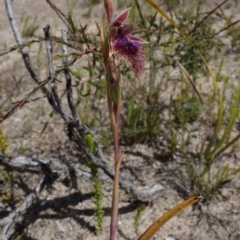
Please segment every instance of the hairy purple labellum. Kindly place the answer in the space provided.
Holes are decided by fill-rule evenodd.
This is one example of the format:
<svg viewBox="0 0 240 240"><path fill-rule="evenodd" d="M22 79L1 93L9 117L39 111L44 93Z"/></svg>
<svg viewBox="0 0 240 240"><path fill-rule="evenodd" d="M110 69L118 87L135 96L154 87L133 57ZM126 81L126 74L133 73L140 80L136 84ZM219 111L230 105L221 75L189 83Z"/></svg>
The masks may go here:
<svg viewBox="0 0 240 240"><path fill-rule="evenodd" d="M112 51L117 53L118 54L130 64L132 70L136 77L139 77L143 71L144 65L144 49L143 45L142 40L124 32L124 27L119 27L115 37L113 38L112 43L113 41L112 47Z"/></svg>

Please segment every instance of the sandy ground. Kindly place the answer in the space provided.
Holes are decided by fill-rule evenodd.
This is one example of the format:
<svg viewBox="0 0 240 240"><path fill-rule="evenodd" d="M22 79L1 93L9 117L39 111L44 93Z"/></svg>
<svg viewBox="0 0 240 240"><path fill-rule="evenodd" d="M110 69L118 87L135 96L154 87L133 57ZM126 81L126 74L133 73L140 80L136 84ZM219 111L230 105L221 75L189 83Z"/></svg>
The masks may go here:
<svg viewBox="0 0 240 240"><path fill-rule="evenodd" d="M112 183L109 179L103 183L104 195L104 231L96 236L94 232L94 205L92 201L91 181L78 181L78 191L62 183L64 177L60 177L54 184L42 192L37 203L29 209L13 228L14 234L11 239L18 239L17 235L24 228L26 233L21 239L36 240L47 240L64 239L75 240L79 239L88 240L100 239L104 240L109 238L110 208ZM13 156L21 154L34 157L56 157L68 162L84 170L89 170L79 154L75 146L69 142L63 131L63 122L55 114L49 124L46 132L40 139L39 135L51 110L45 98L27 105L22 109L18 110L11 118L1 123L0 127L8 138L8 155ZM196 207L187 209L169 222L157 233L153 239L184 240L190 239L203 240L236 240L240 239L240 190L238 178L222 189L220 194L207 204L200 204ZM181 192L170 184L172 176L171 163L166 163L158 154L157 149L152 149L147 146L138 144L133 147L124 147L126 158L122 167L122 175L131 180L137 185L142 186L151 185L157 182L163 185L164 189L161 196L154 202L147 205L140 220L139 233L143 232L150 224L171 207L182 201ZM20 100L26 93L31 91L35 86L24 67L19 53L15 51L7 55L0 57L0 73L2 84L0 91L0 110L7 108L11 96L12 101ZM64 26L45 1L14 0L13 4L16 17L20 29L23 29L24 19L28 14L33 20L36 15L39 29L35 34L42 35L42 29L47 23L51 25L53 34L60 36L60 30ZM118 239L137 239L134 229L134 219L139 203L132 200L122 189L120 195ZM88 16L88 1L77 1L74 10L75 21L88 22L92 25L95 20L99 21L103 10L102 4L95 5ZM0 51L15 45L14 40L2 0L0 10ZM15 173L14 177L22 183L14 186L14 194L16 198L27 195L35 186L39 178L37 174L22 174ZM215 165L227 163L231 166L239 166L240 149L238 147L234 153L221 158ZM225 69L225 73L235 77L238 64L234 56L230 55L228 59L230 67ZM12 209L0 200L0 217L6 216ZM55 1L62 11L67 12L67 0ZM30 49L31 56L35 57L38 49L38 45L33 45ZM42 76L46 76L46 69L42 65L38 70ZM108 160L112 159L111 154L106 153ZM38 93L36 97L42 95Z"/></svg>

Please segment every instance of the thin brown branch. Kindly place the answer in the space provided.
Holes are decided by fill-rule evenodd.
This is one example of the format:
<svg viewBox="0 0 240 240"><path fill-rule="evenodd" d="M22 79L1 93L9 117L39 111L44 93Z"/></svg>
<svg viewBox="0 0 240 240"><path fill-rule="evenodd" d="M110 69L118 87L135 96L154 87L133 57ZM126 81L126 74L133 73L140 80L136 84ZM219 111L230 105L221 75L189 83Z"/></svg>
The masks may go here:
<svg viewBox="0 0 240 240"><path fill-rule="evenodd" d="M2 56L9 53L10 52L17 50L19 50L21 48L32 45L34 43L39 43L45 40L42 38L37 39L39 40L32 40L29 42L24 43L21 45L14 46L9 48L8 50L4 50L0 52L0 56Z"/></svg>
<svg viewBox="0 0 240 240"><path fill-rule="evenodd" d="M229 0L224 0L223 2L216 6L216 8L215 8L208 13L201 21L197 23L191 31L192 32L187 33L189 34L189 36L193 33L195 32L196 28L200 26L208 17L209 19L209 15L210 16L218 9Z"/></svg>
<svg viewBox="0 0 240 240"><path fill-rule="evenodd" d="M240 22L240 20L237 20L235 21L224 28L215 33L211 36L208 38L212 38L224 31L229 29L231 27L235 25Z"/></svg>

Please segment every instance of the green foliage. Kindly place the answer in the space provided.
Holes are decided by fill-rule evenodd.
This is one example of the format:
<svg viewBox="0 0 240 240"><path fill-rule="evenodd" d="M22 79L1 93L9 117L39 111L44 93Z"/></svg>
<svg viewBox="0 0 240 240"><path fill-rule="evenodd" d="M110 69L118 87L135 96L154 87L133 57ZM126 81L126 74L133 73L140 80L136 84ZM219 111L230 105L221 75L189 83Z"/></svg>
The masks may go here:
<svg viewBox="0 0 240 240"><path fill-rule="evenodd" d="M94 149L95 151L94 146L94 142L93 137L89 134L88 133L85 137L85 143L87 147L90 151L92 153L94 153Z"/></svg>
<svg viewBox="0 0 240 240"><path fill-rule="evenodd" d="M212 26L212 22L210 18L206 19L200 26L197 26L198 23L197 20L199 16L197 15L192 15L191 12L187 12L182 15L178 15L181 29L188 33L191 39L192 43L193 44L189 44L186 39L181 36L176 38L176 45L174 54L187 70L195 79L198 73L202 73L205 71L203 62L199 53L200 52L207 62L211 59L211 55L214 49L218 50L221 46L221 42L216 40L215 38L211 37L214 33Z"/></svg>
<svg viewBox="0 0 240 240"><path fill-rule="evenodd" d="M237 177L240 173L240 168L231 169L228 165L223 166L219 167L216 171L211 168L205 167L200 171L199 169L199 165L196 161L188 160L187 162L186 160L187 168L188 180L187 182L192 184L191 187L193 192L200 192L203 197L204 201L210 201L214 196L219 194L222 188L224 188L226 184L230 183L232 179ZM184 176L181 176L179 180L182 184L186 179L184 181ZM186 187L185 190L187 189Z"/></svg>
<svg viewBox="0 0 240 240"><path fill-rule="evenodd" d="M20 143L19 142L17 148L18 154L20 154L20 155L25 153L26 149L24 142L21 140Z"/></svg>
<svg viewBox="0 0 240 240"><path fill-rule="evenodd" d="M135 233L138 237L139 235L139 226L142 213L144 211L146 207L146 205L142 203L142 205L141 203L137 209L137 211L134 217L134 227Z"/></svg>
<svg viewBox="0 0 240 240"><path fill-rule="evenodd" d="M122 127L122 138L127 140L131 142L133 142L139 139L139 135L143 134L143 130L142 129L139 125L140 119L142 111L142 107L141 105L137 105L134 103L134 99L130 99L130 100L128 103L128 109L127 113L126 122L123 122ZM139 126L139 130L138 127L138 125Z"/></svg>
<svg viewBox="0 0 240 240"><path fill-rule="evenodd" d="M168 7L168 10L173 10L179 7L180 4L182 4L182 1L178 0L163 0L164 4Z"/></svg>
<svg viewBox="0 0 240 240"><path fill-rule="evenodd" d="M213 136L210 141L208 145L206 150L205 155L206 158L210 165L215 156L218 155L223 152L221 148L224 143L226 144L227 148L234 144L238 138L235 141L234 138L230 145L226 142L231 133L235 123L239 115L237 114L239 113L238 106L240 98L240 85L238 82L238 86L231 86L234 88L232 93L231 100L226 103L227 104L226 108L228 109L229 113L229 118L227 124L224 123L222 118L219 115L218 117L216 125ZM220 132L220 130L223 130L224 128L224 130L220 137L219 138ZM225 110L221 109L219 110L223 111ZM224 147L224 151L226 150Z"/></svg>
<svg viewBox="0 0 240 240"><path fill-rule="evenodd" d="M22 200L22 197L15 198L13 191L14 181L14 176L13 171L10 170L5 168L4 166L0 165L0 175L4 181L5 182L4 187L0 189L0 196L2 200L3 201L7 203L11 208L15 208L15 205L19 204Z"/></svg>
<svg viewBox="0 0 240 240"><path fill-rule="evenodd" d="M200 101L201 92L196 98L189 87L181 88L180 93L173 103L173 109L172 113L175 121L175 125L171 121L167 122L170 134L167 135L168 150L173 154L177 153L184 159L186 168L181 168L175 172L188 195L200 192L206 200L210 200L214 195L218 194L219 190L234 177L238 176L239 172L238 168L231 169L227 166L220 165L216 166L215 163L218 157L234 146L240 138L240 134L234 135L233 127L236 122L238 114L237 106L239 102L239 84L229 82L229 76L221 74L224 63L222 59L215 77L208 63L213 57L217 58L221 53L223 45L218 37L219 33L227 30L231 35L237 31L232 31L239 20L234 22L225 16L223 11L218 11L221 6L217 6L213 11L208 14L203 14L201 10L205 1L196 1L197 5L193 9L191 4L190 10L179 5L179 9L171 2L175 1L169 1L165 3L171 13L171 17L167 18L168 13L157 7L158 11L167 21L161 26L162 34L170 37L164 37L164 42L160 43L166 56L172 57L165 57L161 65L163 69L169 66L175 67L179 66L178 61L186 69L187 75L193 78L191 85L194 89L198 89L198 76L210 75L213 84L213 88L209 90L205 99ZM220 12L221 19L225 21L227 27L223 29L217 30L213 28L213 24L214 16L219 16ZM198 121L199 128L203 128L196 133L190 123ZM201 142L195 141L196 135L200 133L204 136ZM146 27L150 22L142 21ZM203 119L199 119L200 114L204 115ZM155 24L151 24L152 28L157 28ZM230 91L230 98L226 93ZM203 108L199 103L203 102ZM213 132L210 136L209 131ZM147 36L151 35L146 33ZM148 27L150 33L150 27Z"/></svg>
<svg viewBox="0 0 240 240"><path fill-rule="evenodd" d="M4 166L0 165L0 175L4 180L7 184L7 187L5 188L11 189L13 182L13 175L12 171L7 170ZM2 154L6 154L7 152L7 139L3 133L1 129L0 130L0 151ZM1 189L0 192L1 197L3 201L11 203L12 197L6 192L8 192L7 189Z"/></svg>
<svg viewBox="0 0 240 240"><path fill-rule="evenodd" d="M11 191L13 183L13 175L12 171L6 169L4 166L0 165L0 175L6 183L6 187L0 191L0 195L2 199L2 201L10 203L14 202L11 195L9 195L10 190ZM7 139L4 135L1 129L0 130L0 152L3 154L7 154Z"/></svg>
<svg viewBox="0 0 240 240"><path fill-rule="evenodd" d="M238 95L236 87L229 85L229 76L222 72L225 62L222 58L213 80L214 87L204 99L203 104L194 91L192 85L201 93L201 80L204 76L213 74L209 71L207 62L219 57L224 46L218 36L219 29L214 29L214 23L216 16L227 25L234 24L226 29L232 40L232 47L237 49L238 40L235 22L223 15L219 15L220 11L216 10L209 15L203 11L204 1L192 1L190 5L185 1L172 0L164 2L164 6L171 14L171 18L175 19L181 32L177 32L176 27L162 18L158 18L156 13L146 14L142 9L140 0L135 0L131 7L130 18L135 25L137 35L150 43L146 45L147 54L146 58L149 74L144 76L144 82L140 83L132 76L124 62L121 67L123 73L124 109L121 121L120 129L121 142L129 144L140 143L150 144L153 139L157 139L163 133L167 131L165 138L166 142L166 151L172 156L180 154L186 161L185 168L181 168L178 174L182 180L189 183L192 187L188 194L192 194L200 191L208 199L213 197L223 185L219 183L226 181L226 175L222 179L213 175L211 167L216 158L237 143L240 137L230 138L237 118L237 109ZM84 100L85 106L81 110L81 118L90 126L100 125L102 130L101 134L102 144L109 144L108 128L102 126L108 123L97 118L96 107L93 115L91 103L95 103L106 95L102 81L97 84L91 81L78 89L79 99ZM190 85L185 83L186 76L181 77L181 89L171 94L171 103L164 103L167 109L163 111L160 105L165 89L169 88L172 70L178 68L177 62L181 63L193 81ZM95 75L99 75L103 72L101 60L93 51L93 57L89 59L86 66L72 70L74 77L80 82ZM97 43L96 39L87 34L87 25L79 29L76 26L71 38L75 41L87 46ZM199 131L203 131L203 141L192 148L192 144L197 136L189 130L193 124L199 126ZM235 88L232 101L226 100L225 92ZM218 166L217 170L221 176L226 166ZM119 0L117 3L119 8L125 7L125 2ZM205 134L209 131L214 131L207 142ZM224 87L222 92L217 92L218 87L223 81ZM94 97L90 93L96 86L96 91ZM73 49L81 51L79 47L74 45ZM217 108L217 116L211 110ZM211 179L211 184L208 185L207 179ZM207 193L211 190L213 194ZM159 56L159 51L163 57ZM159 80L162 75L163 79Z"/></svg>
<svg viewBox="0 0 240 240"><path fill-rule="evenodd" d="M213 176L210 183L207 179L202 179L198 187L200 188L198 190L203 193L205 200L210 200L214 195L218 194L221 188L222 188L228 183L235 177L238 176L240 172L240 168L232 169L230 169L228 165L226 165L218 169L218 171Z"/></svg>
<svg viewBox="0 0 240 240"><path fill-rule="evenodd" d="M178 126L187 123L192 123L196 121L199 116L200 112L200 105L199 100L196 96L190 97L191 96L187 97L182 99L181 98L176 100L174 104L174 108L173 113L175 117L175 120Z"/></svg>
<svg viewBox="0 0 240 240"><path fill-rule="evenodd" d="M13 175L12 171L10 171L6 170L4 166L0 165L0 174L2 178L3 178L6 183L6 187L0 190L1 199L6 202L12 203L11 202L11 194L10 196L9 191L12 187L13 183Z"/></svg>
<svg viewBox="0 0 240 240"><path fill-rule="evenodd" d="M96 165L89 159L87 159L88 165L91 171L91 173L93 180L93 192L95 208L94 209L94 214L97 227L96 228L96 233L97 233L103 230L103 223L104 211L102 206L103 194L102 186L100 181L98 177L98 170ZM91 134L87 134L85 137L85 143L88 149L93 153L94 153L95 149L94 142L93 138Z"/></svg>
<svg viewBox="0 0 240 240"><path fill-rule="evenodd" d="M177 133L175 131L171 130L171 132L170 136L167 140L168 144L168 149L172 157L177 151L177 147L178 141L177 137L178 137Z"/></svg>
<svg viewBox="0 0 240 240"><path fill-rule="evenodd" d="M31 133L33 128L33 126L31 120L32 119L27 118L29 119L27 119L23 122L22 129L23 135L26 135Z"/></svg>
<svg viewBox="0 0 240 240"><path fill-rule="evenodd" d="M231 136L233 131L234 123L236 123L238 116L238 106L240 95L239 82L237 86L225 81L225 87L220 96L223 101L223 106L217 106L219 108L217 117L212 124L212 133L208 140L204 139L197 151L192 151L192 155L189 154L189 145L193 139L189 133L187 138L184 139L181 149L182 153L184 153L184 158L186 162L186 170L187 176L185 181L191 183L191 189L195 192L201 192L201 193L206 201L210 200L214 195L218 194L221 189L235 177L239 175L239 168L234 168L230 169L228 165L221 165L216 167L215 163L220 156L230 148L236 148L236 144L240 137L240 134L234 137ZM227 99L224 95L226 89L231 89L231 99ZM184 179L184 171L180 170L179 177ZM220 112L225 112L225 119L219 114ZM221 72L219 71L216 75L220 76ZM208 107L211 109L211 105ZM211 115L207 116L211 118Z"/></svg>
<svg viewBox="0 0 240 240"><path fill-rule="evenodd" d="M24 24L21 34L23 38L32 37L33 37L35 33L39 27L40 26L36 25L37 17L35 17L35 19L29 23L30 19L31 19L29 15L27 15L24 20Z"/></svg>
<svg viewBox="0 0 240 240"><path fill-rule="evenodd" d="M102 205L103 196L103 192L102 185L97 175L93 179L94 185L93 189L93 193L95 201L94 200L95 205L94 212L95 220L97 224L97 226L96 233L97 233L103 230L103 223L104 211ZM93 172L92 173L93 175Z"/></svg>
<svg viewBox="0 0 240 240"><path fill-rule="evenodd" d="M42 52L43 44L41 43L39 43L39 46L37 56L37 65L39 69L42 65L43 63L43 62L41 58L42 54Z"/></svg>
<svg viewBox="0 0 240 240"><path fill-rule="evenodd" d="M0 152L2 152L4 154L8 153L7 152L7 148L8 144L7 143L7 139L3 133L1 129L0 130Z"/></svg>
<svg viewBox="0 0 240 240"><path fill-rule="evenodd" d="M122 123L121 136L122 141L132 144L137 142L140 143L147 143L159 133L160 129L160 107L158 103L158 95L160 91L156 90L151 99L149 99L147 103L136 103L132 97L128 102L128 106L127 110L126 115Z"/></svg>
<svg viewBox="0 0 240 240"><path fill-rule="evenodd" d="M229 17L222 12L216 14L218 18L224 21L225 23L226 28L231 39L231 46L234 51L239 51L240 47L240 42L239 25L239 19L238 19L235 21L232 20L231 17ZM229 9L231 6L232 5L229 5Z"/></svg>

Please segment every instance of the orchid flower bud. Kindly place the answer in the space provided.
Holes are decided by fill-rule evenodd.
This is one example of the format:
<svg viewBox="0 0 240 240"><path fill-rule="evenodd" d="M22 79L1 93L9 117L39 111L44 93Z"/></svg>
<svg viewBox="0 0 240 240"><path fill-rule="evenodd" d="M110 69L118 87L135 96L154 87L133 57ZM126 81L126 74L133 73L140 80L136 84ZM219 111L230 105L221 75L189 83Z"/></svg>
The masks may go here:
<svg viewBox="0 0 240 240"><path fill-rule="evenodd" d="M111 22L113 14L113 5L112 0L104 0L104 3L105 9L109 23Z"/></svg>

